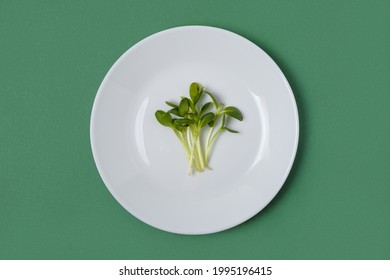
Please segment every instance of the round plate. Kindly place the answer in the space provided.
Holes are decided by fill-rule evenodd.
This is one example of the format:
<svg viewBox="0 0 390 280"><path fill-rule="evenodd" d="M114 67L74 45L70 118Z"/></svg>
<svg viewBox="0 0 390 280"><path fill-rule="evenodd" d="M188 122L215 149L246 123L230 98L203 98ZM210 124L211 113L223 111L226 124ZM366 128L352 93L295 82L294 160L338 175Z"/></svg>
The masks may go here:
<svg viewBox="0 0 390 280"><path fill-rule="evenodd" d="M157 33L136 44L120 57L105 77L99 89L93 106L90 130L93 155L100 174L108 189L119 203L133 215L147 224L166 231L184 234L205 234L221 231L240 224L258 213L272 200L282 186L290 170L297 150L299 122L295 100L291 89L282 72L271 58L257 46L237 34L221 29L203 26L185 26L171 29ZM245 117L242 123L232 119L228 126L239 131L239 135L223 132L213 148L210 163L213 169L189 176L187 172L187 161L184 151L172 130L162 126L155 119L155 110L170 108L163 102L177 100L182 96L187 96L190 83L195 81L202 84L225 104L239 108Z"/></svg>

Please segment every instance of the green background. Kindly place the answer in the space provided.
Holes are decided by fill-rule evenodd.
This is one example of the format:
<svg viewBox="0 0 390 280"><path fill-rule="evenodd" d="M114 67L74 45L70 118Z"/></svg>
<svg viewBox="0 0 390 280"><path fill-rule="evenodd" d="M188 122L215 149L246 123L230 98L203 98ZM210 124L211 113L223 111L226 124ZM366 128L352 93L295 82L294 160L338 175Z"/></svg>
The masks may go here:
<svg viewBox="0 0 390 280"><path fill-rule="evenodd" d="M269 1L0 1L0 259L390 259L390 39L390 1ZM208 25L231 30L251 40L262 48L277 62L290 83L297 101L301 128L298 154L290 176L279 194L261 213L238 227L219 233L201 236L176 235L155 229L134 218L119 205L105 187L94 164L89 141L89 120L94 97L104 76L119 56L138 41L156 32L181 25Z"/></svg>

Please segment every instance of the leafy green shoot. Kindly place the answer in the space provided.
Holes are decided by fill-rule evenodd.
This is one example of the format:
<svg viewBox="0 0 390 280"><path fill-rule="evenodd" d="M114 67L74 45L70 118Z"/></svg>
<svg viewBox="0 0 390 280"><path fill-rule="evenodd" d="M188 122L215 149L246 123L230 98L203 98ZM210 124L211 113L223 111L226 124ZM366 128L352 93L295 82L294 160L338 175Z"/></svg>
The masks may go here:
<svg viewBox="0 0 390 280"><path fill-rule="evenodd" d="M238 108L231 106L225 107L223 103L219 103L216 97L205 89L200 83L192 82L189 88L189 98L183 96L177 104L172 102L166 101L165 103L172 108L167 111L159 110L155 112L155 116L158 122L163 126L170 127L175 134L184 149L188 162L188 174L191 175L193 171L202 172L206 169L212 169L209 165L210 157L212 149L217 139L223 131L234 133L239 132L227 127L226 124L227 118L232 118L242 122L243 116L241 112ZM212 100L202 105L200 101L203 94ZM203 138L202 135L208 127L207 137Z"/></svg>

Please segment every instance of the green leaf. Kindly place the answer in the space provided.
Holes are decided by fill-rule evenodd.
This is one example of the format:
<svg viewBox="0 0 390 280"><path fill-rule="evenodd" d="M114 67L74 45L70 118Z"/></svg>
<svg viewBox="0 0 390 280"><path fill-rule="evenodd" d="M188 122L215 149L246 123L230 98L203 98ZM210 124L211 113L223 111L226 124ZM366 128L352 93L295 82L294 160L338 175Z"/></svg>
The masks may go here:
<svg viewBox="0 0 390 280"><path fill-rule="evenodd" d="M201 119L200 122L200 127L203 127L213 121L215 117L215 114L210 112L210 113L205 114Z"/></svg>
<svg viewBox="0 0 390 280"><path fill-rule="evenodd" d="M180 116L178 108L175 108L171 109L167 112L169 113L174 114L172 115Z"/></svg>
<svg viewBox="0 0 390 280"><path fill-rule="evenodd" d="M225 114L236 119L240 121L244 120L243 119L242 112L241 114L240 110L235 107L231 106L227 107L220 112L223 114Z"/></svg>
<svg viewBox="0 0 390 280"><path fill-rule="evenodd" d="M190 84L190 95L192 102L193 100L194 106L198 102L203 92L203 86L198 83L194 82Z"/></svg>
<svg viewBox="0 0 390 280"><path fill-rule="evenodd" d="M205 113L209 108L212 104L212 102L207 102L209 103L204 104L201 109L199 114L201 115Z"/></svg>
<svg viewBox="0 0 390 280"><path fill-rule="evenodd" d="M214 126L218 119L219 115L215 115L213 120L207 124L210 125L208 126L213 127Z"/></svg>
<svg viewBox="0 0 390 280"><path fill-rule="evenodd" d="M165 102L165 103L170 106L174 108L178 108L178 105L175 104L168 101Z"/></svg>
<svg viewBox="0 0 390 280"><path fill-rule="evenodd" d="M180 125L180 126L193 124L196 122L192 120L187 118L182 118L184 119L176 119L174 120L175 124Z"/></svg>
<svg viewBox="0 0 390 280"><path fill-rule="evenodd" d="M181 126L176 123L175 122L176 119L174 119L173 124L174 129L175 129L181 132L185 129L185 126Z"/></svg>
<svg viewBox="0 0 390 280"><path fill-rule="evenodd" d="M189 109L189 101L191 101L187 98L183 98L180 102L178 109L179 114L180 116L184 116L188 113Z"/></svg>
<svg viewBox="0 0 390 280"><path fill-rule="evenodd" d="M198 122L199 118L198 117L195 113L190 113L189 112L188 117L196 122Z"/></svg>
<svg viewBox="0 0 390 280"><path fill-rule="evenodd" d="M171 126L172 124L172 118L170 114L161 110L157 110L155 114L156 118L160 124L162 124L164 126Z"/></svg>
<svg viewBox="0 0 390 280"><path fill-rule="evenodd" d="M191 83L189 91L190 92L190 96L193 101L195 101L196 98L199 92L199 84L194 82L192 83Z"/></svg>
<svg viewBox="0 0 390 280"><path fill-rule="evenodd" d="M197 111L193 101L191 100L189 100L189 104L191 109L193 113L197 114Z"/></svg>
<svg viewBox="0 0 390 280"><path fill-rule="evenodd" d="M225 127L223 129L228 131L232 133L240 133L238 131Z"/></svg>

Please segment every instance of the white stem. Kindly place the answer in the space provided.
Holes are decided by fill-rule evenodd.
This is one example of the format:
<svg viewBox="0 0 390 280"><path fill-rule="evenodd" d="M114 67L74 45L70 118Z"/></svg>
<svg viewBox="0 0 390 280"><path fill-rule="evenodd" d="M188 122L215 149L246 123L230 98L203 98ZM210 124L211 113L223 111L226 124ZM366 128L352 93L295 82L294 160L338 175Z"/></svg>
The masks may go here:
<svg viewBox="0 0 390 280"><path fill-rule="evenodd" d="M206 150L205 157L205 164L207 167L208 163L208 152L207 152L209 148L210 141L212 133L214 129L214 126L210 128L206 141L205 152Z"/></svg>
<svg viewBox="0 0 390 280"><path fill-rule="evenodd" d="M200 167L201 171L203 171L205 166L205 164L202 151L201 145L200 141L199 136L198 136L196 144L197 148L197 150L199 158Z"/></svg>
<svg viewBox="0 0 390 280"><path fill-rule="evenodd" d="M198 135L197 134L194 139L194 136L195 135L192 135L191 148L190 154L189 167L188 174L191 175L192 171L192 163L194 160L194 154L195 146L197 139ZM194 162L194 166L196 169L196 162Z"/></svg>
<svg viewBox="0 0 390 280"><path fill-rule="evenodd" d="M217 138L222 131L222 126L213 136L211 139L206 151L206 159L208 159L213 146Z"/></svg>
<svg viewBox="0 0 390 280"><path fill-rule="evenodd" d="M187 137L188 147L191 147L192 143L191 142L191 134L190 129L191 128L187 127Z"/></svg>

